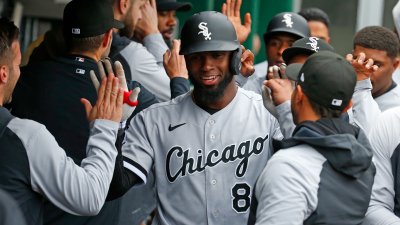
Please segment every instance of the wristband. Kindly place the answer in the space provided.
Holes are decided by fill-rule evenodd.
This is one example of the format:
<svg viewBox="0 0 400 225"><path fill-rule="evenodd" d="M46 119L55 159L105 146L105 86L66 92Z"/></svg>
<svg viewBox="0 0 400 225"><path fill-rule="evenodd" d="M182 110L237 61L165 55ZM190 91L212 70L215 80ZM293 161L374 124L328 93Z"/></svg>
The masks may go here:
<svg viewBox="0 0 400 225"><path fill-rule="evenodd" d="M138 105L138 101L137 100L135 101L131 101L129 98L129 97L132 93L132 91L131 89L128 93L128 91L124 91L124 96L123 103L125 103L132 107L134 107Z"/></svg>

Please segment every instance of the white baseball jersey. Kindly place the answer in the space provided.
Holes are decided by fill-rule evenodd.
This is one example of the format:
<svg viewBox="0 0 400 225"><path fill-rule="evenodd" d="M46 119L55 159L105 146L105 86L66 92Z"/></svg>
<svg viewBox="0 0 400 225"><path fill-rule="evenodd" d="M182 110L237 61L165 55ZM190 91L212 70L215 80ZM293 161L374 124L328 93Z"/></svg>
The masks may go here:
<svg viewBox="0 0 400 225"><path fill-rule="evenodd" d="M171 101L154 105L135 116L130 125L122 151L125 158L124 165L145 181L150 170L154 168L158 212L153 224L173 225L178 224L219 224L246 224L248 219L251 198L256 180L263 169L272 152L272 138L283 139L277 120L264 108L261 96L239 88L235 97L225 108L211 115L199 107L193 102L191 92L178 97Z"/></svg>

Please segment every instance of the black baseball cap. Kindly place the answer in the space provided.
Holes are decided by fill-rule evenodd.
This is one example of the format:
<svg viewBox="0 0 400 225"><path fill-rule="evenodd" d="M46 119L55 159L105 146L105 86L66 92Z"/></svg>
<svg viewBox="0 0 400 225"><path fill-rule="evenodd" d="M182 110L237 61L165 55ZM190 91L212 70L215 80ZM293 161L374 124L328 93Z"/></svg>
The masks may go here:
<svg viewBox="0 0 400 225"><path fill-rule="evenodd" d="M306 38L302 38L295 41L292 46L288 48L283 51L282 56L285 62L287 63L295 56L301 54L307 55L311 55L317 52L326 50L334 52L334 48L329 44L323 40L317 37L304 37Z"/></svg>
<svg viewBox="0 0 400 225"><path fill-rule="evenodd" d="M286 76L297 77L297 81L300 86L307 97L312 101L326 107L337 110L344 110L351 100L357 80L355 71L351 64L338 54L330 51L322 51L314 54L309 57L304 64L305 65L295 63L289 65L286 69Z"/></svg>
<svg viewBox="0 0 400 225"><path fill-rule="evenodd" d="M192 4L188 2L178 2L175 0L156 0L157 11L168 11L172 10L181 11L188 11L192 8Z"/></svg>
<svg viewBox="0 0 400 225"><path fill-rule="evenodd" d="M67 4L64 9L63 20L63 26L64 34L71 37L81 38L98 36L99 35L106 33L109 29L114 28L120 29L124 27L123 23L114 19L113 9L112 7L111 0L73 0Z"/></svg>

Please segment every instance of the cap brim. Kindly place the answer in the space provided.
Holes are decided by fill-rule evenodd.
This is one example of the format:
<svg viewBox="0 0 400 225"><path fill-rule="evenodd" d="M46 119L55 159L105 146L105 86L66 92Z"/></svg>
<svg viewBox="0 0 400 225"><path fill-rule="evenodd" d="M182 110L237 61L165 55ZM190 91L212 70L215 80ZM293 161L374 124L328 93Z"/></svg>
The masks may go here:
<svg viewBox="0 0 400 225"><path fill-rule="evenodd" d="M125 27L124 23L123 23L120 21L114 19L113 27L119 29L121 29Z"/></svg>
<svg viewBox="0 0 400 225"><path fill-rule="evenodd" d="M167 2L165 3L161 3L157 4L157 10L160 11L168 11L172 10L181 11L187 11L191 10L192 6L192 4L187 2Z"/></svg>
<svg viewBox="0 0 400 225"><path fill-rule="evenodd" d="M282 52L282 57L284 60L286 64L288 64L290 59L297 55L303 54L304 55L310 55L316 52L311 50L310 49L298 47L290 47L286 49L285 49L283 53Z"/></svg>
<svg viewBox="0 0 400 225"><path fill-rule="evenodd" d="M209 41L211 42L205 44L203 42L195 44L191 44L191 45L186 47L185 49L180 51L180 55L186 55L195 53L199 52L218 51L233 51L239 48L240 47L239 43L236 44L231 42L223 41Z"/></svg>
<svg viewBox="0 0 400 225"><path fill-rule="evenodd" d="M298 63L294 63L287 66L286 69L285 73L286 75L290 80L297 81L298 79L299 74L301 69L303 65L303 64Z"/></svg>

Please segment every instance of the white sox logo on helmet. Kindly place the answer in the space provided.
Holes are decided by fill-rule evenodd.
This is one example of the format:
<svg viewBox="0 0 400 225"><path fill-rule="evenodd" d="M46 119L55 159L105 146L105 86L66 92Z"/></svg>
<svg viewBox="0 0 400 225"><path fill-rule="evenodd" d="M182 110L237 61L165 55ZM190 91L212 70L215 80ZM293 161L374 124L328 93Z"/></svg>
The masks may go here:
<svg viewBox="0 0 400 225"><path fill-rule="evenodd" d="M221 154L217 149L211 150L204 161L203 158L203 150L199 148L197 158L191 158L189 155L189 149L183 150L181 146L176 146L170 149L167 154L166 161L166 169L167 177L170 182L173 182L180 177L183 177L197 172L198 173L204 171L206 167L213 167L221 163L226 163L233 162L237 160L241 160L239 164L236 169L236 177L243 177L247 171L248 163L249 159L253 154L258 155L262 153L264 146L264 142L269 138L268 134L265 138L261 137L257 137L251 147L251 140L241 142L238 146L234 144L225 147ZM176 171L171 171L170 165L172 161L175 163L180 161L181 165Z"/></svg>
<svg viewBox="0 0 400 225"><path fill-rule="evenodd" d="M306 43L306 44L310 45L311 49L312 50L316 52L320 51L319 50L318 43L317 41L320 39L316 37L311 37L309 38L310 42Z"/></svg>
<svg viewBox="0 0 400 225"><path fill-rule="evenodd" d="M283 17L284 19L281 21L283 22L287 25L285 26L288 27L292 28L293 23L292 19L292 15L287 13L288 14L284 14Z"/></svg>
<svg viewBox="0 0 400 225"><path fill-rule="evenodd" d="M208 31L208 27L206 26L207 24L206 22L202 22L200 23L199 23L198 27L201 31L198 32L198 34L202 34L205 38L205 40L211 40L211 35L212 33Z"/></svg>

